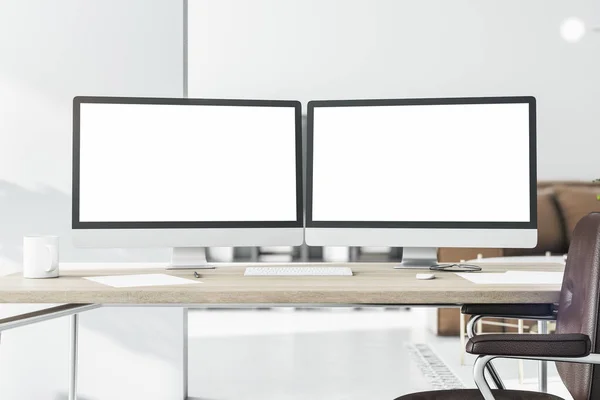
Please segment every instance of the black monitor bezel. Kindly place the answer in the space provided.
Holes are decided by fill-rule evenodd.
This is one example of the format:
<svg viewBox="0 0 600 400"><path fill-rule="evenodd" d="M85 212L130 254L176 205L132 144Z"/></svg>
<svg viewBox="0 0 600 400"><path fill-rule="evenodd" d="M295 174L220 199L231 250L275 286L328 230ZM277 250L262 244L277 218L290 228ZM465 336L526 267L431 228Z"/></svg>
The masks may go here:
<svg viewBox="0 0 600 400"><path fill-rule="evenodd" d="M302 125L301 105L300 101L276 100L215 99L167 98L126 97L78 96L73 99L73 133L72 188L72 229L189 229L224 228L228 229L239 228L303 228L303 201L302 156ZM295 109L295 137L296 187L296 220L292 221L141 221L137 222L129 221L110 221L106 222L80 221L80 106L86 103L126 104L177 105L267 107L289 107Z"/></svg>
<svg viewBox="0 0 600 400"><path fill-rule="evenodd" d="M307 138L306 203L306 228L393 228L400 229L405 228L416 229L420 228L427 229L537 229L537 187L536 134L536 99L532 96L513 96L511 97L482 97L460 98L426 98L404 99L375 99L353 100L322 100L309 102L307 112ZM530 218L529 222L464 221L315 221L312 214L313 198L312 188L313 184L313 169L314 109L322 107L353 107L384 106L431 105L506 104L508 103L523 103L529 105L529 171L530 201Z"/></svg>

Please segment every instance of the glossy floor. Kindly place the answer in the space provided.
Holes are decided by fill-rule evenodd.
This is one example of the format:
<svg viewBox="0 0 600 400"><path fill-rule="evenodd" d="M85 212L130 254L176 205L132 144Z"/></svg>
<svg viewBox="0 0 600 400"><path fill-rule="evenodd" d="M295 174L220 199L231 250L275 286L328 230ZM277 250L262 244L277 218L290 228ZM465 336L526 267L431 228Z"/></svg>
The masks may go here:
<svg viewBox="0 0 600 400"><path fill-rule="evenodd" d="M461 348L457 338L439 338L427 331L426 308L407 311L396 309L387 310L369 309L358 311L339 309L320 310L244 311L196 311L190 314L190 395L202 400L249 399L273 400L312 399L392 399L399 395L429 389L432 384L411 355L407 346L411 343L426 343L459 379L467 387L474 387L472 379L472 357L467 355L464 365L460 365ZM513 360L497 360L497 366L509 387L537 390L537 362L524 362L524 382L519 384L517 362ZM550 368L551 391L569 400L568 394L557 378L556 369Z"/></svg>
<svg viewBox="0 0 600 400"><path fill-rule="evenodd" d="M460 365L461 350L458 338L440 338L428 332L427 309L364 309L359 311L347 309L297 310L291 308L274 310L195 310L189 312L189 396L195 400L333 400L390 400L402 394L431 389L433 380L411 353L411 344L426 343L432 351L466 387L472 387L472 358L467 356L464 365ZM170 324L173 309L132 309L106 308L83 314L81 321L80 354L80 400L117 400L134 398L142 400L178 400L168 383L179 385L173 370L179 362L176 356L179 329L175 318ZM0 351L0 400L66 400L68 376L68 320L61 319L9 331L4 335ZM525 363L523 384L518 384L517 361L500 359L496 365L510 387L536 388L537 363ZM569 399L553 368L550 376L552 392ZM2 305L0 315L15 312L17 307Z"/></svg>

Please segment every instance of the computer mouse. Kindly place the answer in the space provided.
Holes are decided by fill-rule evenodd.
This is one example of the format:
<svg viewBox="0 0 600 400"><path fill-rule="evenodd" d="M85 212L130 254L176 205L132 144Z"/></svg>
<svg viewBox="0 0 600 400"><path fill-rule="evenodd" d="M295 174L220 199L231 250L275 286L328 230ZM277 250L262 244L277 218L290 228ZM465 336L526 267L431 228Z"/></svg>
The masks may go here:
<svg viewBox="0 0 600 400"><path fill-rule="evenodd" d="M428 280L433 279L435 278L435 274L427 273L418 273L420 274L416 274L416 279L421 280Z"/></svg>

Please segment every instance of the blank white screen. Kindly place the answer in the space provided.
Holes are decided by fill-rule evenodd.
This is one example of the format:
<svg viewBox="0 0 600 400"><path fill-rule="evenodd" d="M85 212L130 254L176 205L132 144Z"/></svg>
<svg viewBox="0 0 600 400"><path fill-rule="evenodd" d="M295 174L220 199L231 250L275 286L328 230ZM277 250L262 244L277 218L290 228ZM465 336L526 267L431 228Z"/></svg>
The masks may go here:
<svg viewBox="0 0 600 400"><path fill-rule="evenodd" d="M80 112L80 221L94 222L123 221L296 221L295 112L294 107L252 107L230 106L108 104L87 104L83 103Z"/></svg>
<svg viewBox="0 0 600 400"><path fill-rule="evenodd" d="M529 184L529 104L482 104L475 105L372 106L366 107L315 107L313 132L313 221L403 221L526 222L530 221Z"/></svg>

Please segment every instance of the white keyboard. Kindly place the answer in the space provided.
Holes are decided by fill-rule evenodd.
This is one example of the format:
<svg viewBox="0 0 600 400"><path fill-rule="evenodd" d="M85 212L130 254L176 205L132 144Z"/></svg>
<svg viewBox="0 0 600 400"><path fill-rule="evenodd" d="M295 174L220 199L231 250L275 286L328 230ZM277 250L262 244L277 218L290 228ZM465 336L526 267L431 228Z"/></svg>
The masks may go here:
<svg viewBox="0 0 600 400"><path fill-rule="evenodd" d="M259 267L246 267L244 275L247 276L353 276L352 270L348 267L321 266L317 267L308 267L306 266L290 267L261 266Z"/></svg>

